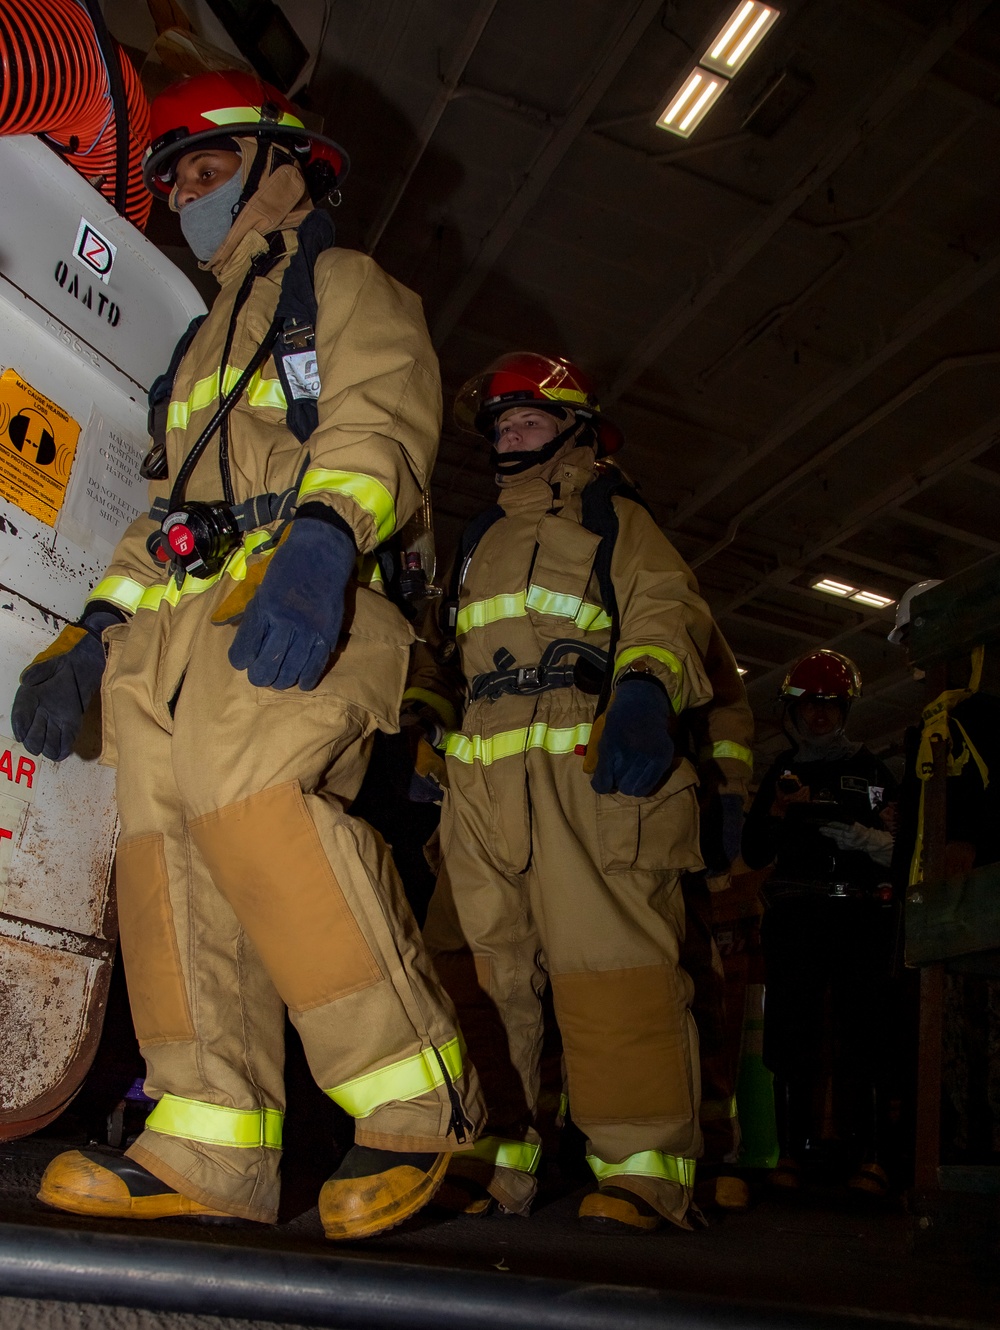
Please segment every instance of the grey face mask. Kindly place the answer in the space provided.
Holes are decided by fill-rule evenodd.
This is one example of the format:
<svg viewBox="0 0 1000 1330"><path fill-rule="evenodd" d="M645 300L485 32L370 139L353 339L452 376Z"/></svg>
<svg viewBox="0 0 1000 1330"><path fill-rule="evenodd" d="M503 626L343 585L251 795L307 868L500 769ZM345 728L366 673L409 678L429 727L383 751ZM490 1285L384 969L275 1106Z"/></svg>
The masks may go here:
<svg viewBox="0 0 1000 1330"><path fill-rule="evenodd" d="M243 190L242 172L238 169L231 179L208 194L185 205L179 212L180 226L185 239L195 256L202 262L208 262L219 248L234 222L233 209L238 202Z"/></svg>

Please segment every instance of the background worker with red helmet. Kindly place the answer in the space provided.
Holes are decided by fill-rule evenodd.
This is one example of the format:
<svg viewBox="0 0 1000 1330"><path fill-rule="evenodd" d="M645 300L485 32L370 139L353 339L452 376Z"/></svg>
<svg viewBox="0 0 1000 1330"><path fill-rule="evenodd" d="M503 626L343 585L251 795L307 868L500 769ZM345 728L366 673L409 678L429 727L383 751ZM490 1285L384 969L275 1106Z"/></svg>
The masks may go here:
<svg viewBox="0 0 1000 1330"><path fill-rule="evenodd" d="M851 706L862 690L857 665L841 654L824 648L805 655L787 674L781 690L785 729L793 746L775 760L758 789L743 834L743 858L752 869L774 864L764 892L765 908L761 934L765 965L764 1061L774 1074L780 1159L770 1181L777 1187L797 1189L805 1150L823 1137L823 1073L832 1066L838 1136L849 1146L851 1188L879 1196L888 1189L888 1176L879 1158L886 1109L882 1075L893 918L889 878L897 788L889 769L863 745L847 738L846 725ZM824 1036L828 998L834 1026L832 1049Z"/></svg>
<svg viewBox="0 0 1000 1330"><path fill-rule="evenodd" d="M674 736L687 710L708 704L713 693L703 662L714 626L691 573L614 465L597 457L617 449L622 436L601 414L591 385L575 365L539 355L513 352L467 383L456 402L456 421L490 440L499 493L497 506L472 523L461 543L451 590L449 627L434 661L422 661L412 676L406 705L433 709L451 730L445 741L448 787L441 827L442 868L424 932L438 969L456 1002L471 1055L484 1079L490 1132L460 1164L455 1156L446 1186L449 1203L480 1211L493 1199L512 1212L527 1213L536 1188L542 993L549 983L562 1037L570 1111L588 1139L588 1159L600 1187L581 1203L580 1219L609 1231L644 1232L668 1219L684 1227L701 1143L697 1036L690 1013L691 983L678 963L684 916L679 874L701 867L695 770Z"/></svg>
<svg viewBox="0 0 1000 1330"><path fill-rule="evenodd" d="M307 180L322 195L343 178L347 159L335 144L306 131L281 93L249 75L217 72L183 81L156 100L145 179L179 213L183 232L222 292L154 394L151 511L130 526L78 623L25 671L14 707L14 731L29 750L57 760L68 754L89 699L103 677L104 762L118 766L118 911L134 1023L147 1063L146 1091L157 1103L125 1157L77 1150L55 1158L43 1178L41 1199L75 1213L141 1218L188 1214L275 1221L283 1109L283 1023L288 1009L320 1087L357 1120L355 1143L320 1194L320 1215L329 1238L360 1238L393 1226L426 1203L443 1176L451 1149L472 1140L482 1117L474 1074L464 1061L453 1009L432 972L384 843L346 811L361 782L372 732L395 729L413 632L371 576L372 552L415 511L435 457L440 421L439 375L418 299L364 255L334 248L328 215L314 211Z"/></svg>

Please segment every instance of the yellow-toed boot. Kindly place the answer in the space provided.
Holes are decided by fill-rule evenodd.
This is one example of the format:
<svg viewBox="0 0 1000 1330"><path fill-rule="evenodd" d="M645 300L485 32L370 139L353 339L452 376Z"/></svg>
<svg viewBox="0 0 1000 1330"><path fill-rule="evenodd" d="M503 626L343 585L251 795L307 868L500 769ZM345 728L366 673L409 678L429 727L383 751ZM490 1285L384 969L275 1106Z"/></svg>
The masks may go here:
<svg viewBox="0 0 1000 1330"><path fill-rule="evenodd" d="M210 1208L177 1192L128 1157L100 1151L73 1150L62 1153L50 1162L42 1177L38 1199L55 1208L75 1214L111 1218L152 1219L180 1217L232 1218L226 1212Z"/></svg>
<svg viewBox="0 0 1000 1330"><path fill-rule="evenodd" d="M444 1178L450 1157L449 1153L403 1153L354 1145L323 1187L319 1199L319 1212L326 1236L333 1240L352 1240L369 1237L393 1228L420 1210L434 1195Z"/></svg>
<svg viewBox="0 0 1000 1330"><path fill-rule="evenodd" d="M583 1198L578 1211L578 1218L584 1228L614 1235L636 1234L650 1232L660 1228L664 1221L658 1212L643 1199L628 1189L610 1184L601 1187Z"/></svg>

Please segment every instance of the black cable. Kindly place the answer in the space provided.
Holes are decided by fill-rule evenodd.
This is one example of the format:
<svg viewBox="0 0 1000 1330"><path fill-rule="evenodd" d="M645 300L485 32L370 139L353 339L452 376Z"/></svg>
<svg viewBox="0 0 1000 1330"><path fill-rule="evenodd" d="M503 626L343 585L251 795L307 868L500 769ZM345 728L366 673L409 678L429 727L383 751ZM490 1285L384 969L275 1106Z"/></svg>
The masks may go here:
<svg viewBox="0 0 1000 1330"><path fill-rule="evenodd" d="M119 215L126 216L129 179L129 117L127 100L120 62L121 56L117 43L111 38L97 0L82 0L91 20L97 41L106 69L115 122L116 160L114 206Z"/></svg>

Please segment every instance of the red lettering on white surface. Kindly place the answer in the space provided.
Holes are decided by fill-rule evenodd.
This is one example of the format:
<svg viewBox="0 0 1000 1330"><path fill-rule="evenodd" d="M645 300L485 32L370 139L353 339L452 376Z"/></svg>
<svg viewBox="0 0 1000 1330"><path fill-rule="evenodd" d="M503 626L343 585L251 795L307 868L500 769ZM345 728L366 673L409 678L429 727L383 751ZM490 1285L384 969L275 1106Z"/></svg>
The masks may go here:
<svg viewBox="0 0 1000 1330"><path fill-rule="evenodd" d="M12 766L12 755L10 750L5 750L0 758L0 774L6 775L8 780L13 781L14 777Z"/></svg>
<svg viewBox="0 0 1000 1330"><path fill-rule="evenodd" d="M2 828L0 828L0 840L5 839L13 839L13 832Z"/></svg>
<svg viewBox="0 0 1000 1330"><path fill-rule="evenodd" d="M36 763L32 760L23 756L19 758L15 780L15 784L20 784L23 775L28 789L32 788L33 778L36 768Z"/></svg>

